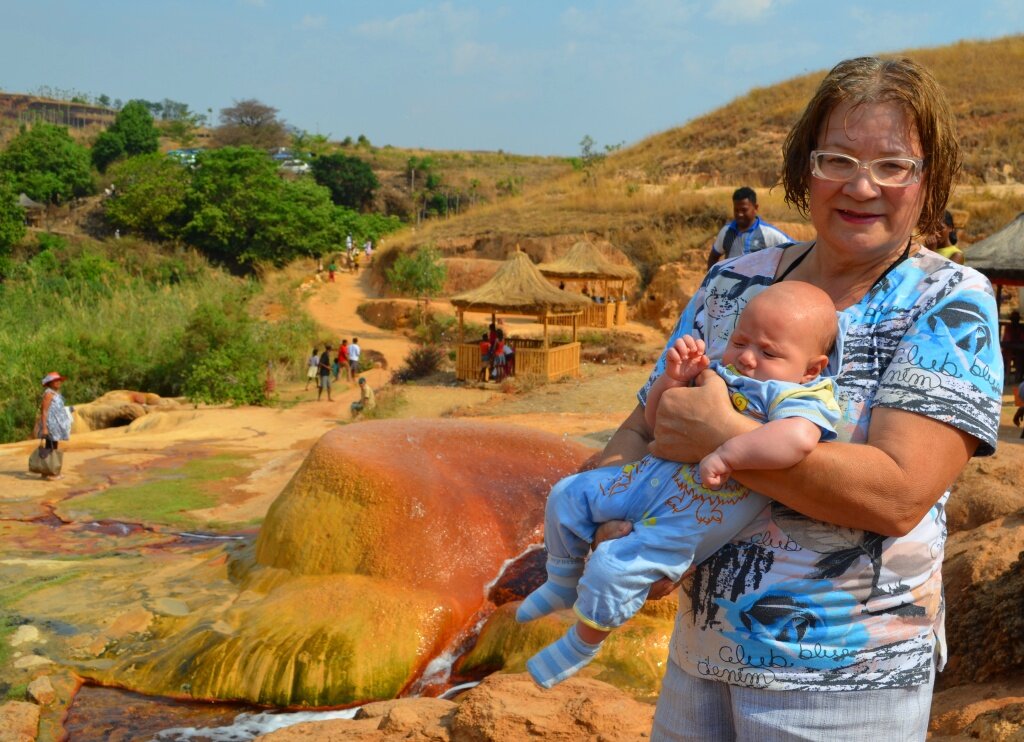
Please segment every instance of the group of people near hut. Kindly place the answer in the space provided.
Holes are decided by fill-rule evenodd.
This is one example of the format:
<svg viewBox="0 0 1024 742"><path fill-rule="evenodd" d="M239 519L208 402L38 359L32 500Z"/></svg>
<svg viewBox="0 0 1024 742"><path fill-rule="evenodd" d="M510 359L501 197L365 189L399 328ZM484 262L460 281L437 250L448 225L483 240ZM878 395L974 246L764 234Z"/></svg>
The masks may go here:
<svg viewBox="0 0 1024 742"><path fill-rule="evenodd" d="M515 374L515 347L505 336L503 328L499 328L492 322L489 326L489 331L482 334L479 344L481 357L480 361L479 380L485 382L490 380L501 381Z"/></svg>

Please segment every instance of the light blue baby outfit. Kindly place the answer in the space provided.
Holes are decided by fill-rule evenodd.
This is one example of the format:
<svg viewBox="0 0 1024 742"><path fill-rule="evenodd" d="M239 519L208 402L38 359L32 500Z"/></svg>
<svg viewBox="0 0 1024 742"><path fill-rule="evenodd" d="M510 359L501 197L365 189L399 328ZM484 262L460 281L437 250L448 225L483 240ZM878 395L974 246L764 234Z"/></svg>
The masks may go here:
<svg viewBox="0 0 1024 742"><path fill-rule="evenodd" d="M634 528L628 536L603 542L590 557L579 583L575 611L582 622L605 631L622 625L640 609L653 582L664 577L676 582L691 565L700 562L727 542L763 509L768 500L730 479L720 490L710 490L700 485L697 465L674 462L650 456L624 466L606 467L569 476L556 484L548 497L545 520L545 543L550 557L575 560L587 555L598 524L611 520L629 520ZM821 428L822 440L835 439L839 413L831 379L819 377L804 384L775 381L758 381L736 374L734 369L713 362L712 368L725 380L734 408L760 422L802 416Z"/></svg>

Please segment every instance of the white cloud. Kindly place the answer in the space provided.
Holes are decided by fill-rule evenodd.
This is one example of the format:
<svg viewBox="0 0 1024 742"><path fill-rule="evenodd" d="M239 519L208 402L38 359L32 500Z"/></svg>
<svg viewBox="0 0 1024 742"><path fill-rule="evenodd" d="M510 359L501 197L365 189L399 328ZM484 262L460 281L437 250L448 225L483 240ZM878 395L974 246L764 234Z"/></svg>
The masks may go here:
<svg viewBox="0 0 1024 742"><path fill-rule="evenodd" d="M708 17L719 22L736 25L759 22L780 4L780 0L714 0L707 12Z"/></svg>
<svg viewBox="0 0 1024 742"><path fill-rule="evenodd" d="M431 13L425 10L420 10L413 13L405 14L388 19L379 19L365 22L356 26L355 31L359 34L369 38L382 39L411 36L423 28Z"/></svg>
<svg viewBox="0 0 1024 742"><path fill-rule="evenodd" d="M313 30L325 28L327 23L327 17L322 15L310 15L308 14L303 16L297 25L296 28L300 30Z"/></svg>
<svg viewBox="0 0 1024 742"><path fill-rule="evenodd" d="M475 10L460 10L448 1L431 8L426 8L390 18L376 19L359 24L355 29L356 33L372 39L399 39L410 40L425 35L439 32L445 34L462 33L474 25L478 15Z"/></svg>

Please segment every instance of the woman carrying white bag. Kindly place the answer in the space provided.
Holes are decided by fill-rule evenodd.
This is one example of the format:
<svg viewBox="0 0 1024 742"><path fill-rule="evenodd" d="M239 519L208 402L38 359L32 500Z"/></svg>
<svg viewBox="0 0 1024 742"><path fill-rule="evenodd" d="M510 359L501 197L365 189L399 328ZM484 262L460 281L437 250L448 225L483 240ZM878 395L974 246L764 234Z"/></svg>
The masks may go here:
<svg viewBox="0 0 1024 742"><path fill-rule="evenodd" d="M40 474L44 480L63 478L61 473L63 454L58 448L59 441L69 441L73 407L67 407L60 392L65 377L54 371L45 375L41 380L44 390L40 406L40 412L35 431L35 437L41 439L41 444L31 455L29 461L29 471Z"/></svg>

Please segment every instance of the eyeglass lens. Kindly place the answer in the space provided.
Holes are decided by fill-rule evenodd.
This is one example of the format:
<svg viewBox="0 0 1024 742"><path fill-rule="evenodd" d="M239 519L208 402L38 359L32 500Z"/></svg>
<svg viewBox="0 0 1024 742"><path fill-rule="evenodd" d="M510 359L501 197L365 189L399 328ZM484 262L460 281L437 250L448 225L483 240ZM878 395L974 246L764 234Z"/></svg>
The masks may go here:
<svg viewBox="0 0 1024 742"><path fill-rule="evenodd" d="M812 158L814 174L827 179L839 181L847 181L853 179L862 167L866 167L874 181L880 185L901 186L910 185L918 181L918 161L908 158L881 158L868 162L863 162L850 156L838 153L814 152Z"/></svg>

